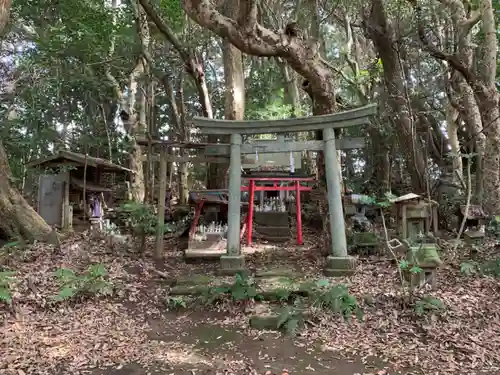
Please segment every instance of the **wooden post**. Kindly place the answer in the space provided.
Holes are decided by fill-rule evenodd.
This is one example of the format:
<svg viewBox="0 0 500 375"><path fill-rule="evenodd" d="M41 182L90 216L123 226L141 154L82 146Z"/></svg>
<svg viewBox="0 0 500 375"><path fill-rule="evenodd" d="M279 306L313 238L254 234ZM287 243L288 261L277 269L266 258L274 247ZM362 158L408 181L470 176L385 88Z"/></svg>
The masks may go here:
<svg viewBox="0 0 500 375"><path fill-rule="evenodd" d="M163 147L160 154L160 180L159 184L158 205L157 223L156 234L156 241L155 258L160 260L163 256L164 248L164 228L165 210L165 206L167 183L167 163L166 152L165 147Z"/></svg>
<svg viewBox="0 0 500 375"><path fill-rule="evenodd" d="M241 200L241 150L242 138L240 134L236 133L231 135L230 148L229 186L228 228L227 239L227 254L221 257L221 274L234 274L244 270L245 263L244 258L241 254L240 238Z"/></svg>
<svg viewBox="0 0 500 375"><path fill-rule="evenodd" d="M300 245L304 244L303 243L302 232L302 228L301 207L301 198L300 181L296 181L295 185L296 197L296 207L297 235L297 243Z"/></svg>
<svg viewBox="0 0 500 375"><path fill-rule="evenodd" d="M87 209L86 204L87 206L86 193L86 186L87 178L86 173L87 175L88 159L88 155L86 151L85 156L84 166L83 185L83 219L85 222L87 214Z"/></svg>
<svg viewBox="0 0 500 375"><path fill-rule="evenodd" d="M252 239L253 219L254 201L255 191L255 180L251 179L250 178L249 185L249 202L248 206L247 227L247 244L249 247L252 243Z"/></svg>
<svg viewBox="0 0 500 375"><path fill-rule="evenodd" d="M341 171L335 144L335 136L333 128L327 128L323 130L325 167L329 212L329 217L331 244L331 255L328 256L327 267L325 270L325 276L341 276L353 273L355 268L355 259L347 255L347 244L345 230L345 225L342 202L340 177Z"/></svg>

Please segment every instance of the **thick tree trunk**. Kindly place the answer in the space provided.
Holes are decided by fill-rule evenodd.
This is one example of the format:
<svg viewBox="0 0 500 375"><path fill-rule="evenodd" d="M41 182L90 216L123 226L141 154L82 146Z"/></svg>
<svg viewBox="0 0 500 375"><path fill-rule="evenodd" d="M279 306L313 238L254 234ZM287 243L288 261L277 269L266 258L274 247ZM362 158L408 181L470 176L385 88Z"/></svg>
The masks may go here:
<svg viewBox="0 0 500 375"><path fill-rule="evenodd" d="M282 72L284 83L284 100L285 104L291 106L290 117L299 117L299 112L301 104L300 99L300 93L297 78L295 72L290 69L288 65L281 63L280 66Z"/></svg>
<svg viewBox="0 0 500 375"><path fill-rule="evenodd" d="M131 185L131 191L133 199L138 202L143 202L145 198L145 182L143 156L142 147L136 142L136 136L144 134L147 128L145 107L144 102L145 100L143 91L138 91L139 83L139 78L146 72L147 66L147 59L144 55L149 54L150 34L147 16L144 10L136 0L133 0L133 5L138 36L141 42L143 52L143 56L138 59L137 64L129 78L128 107L128 112L132 121L129 121L127 128L131 141L131 150L129 156L129 168L135 172L130 175ZM137 104L137 98L141 99ZM135 110L138 106L138 111Z"/></svg>
<svg viewBox="0 0 500 375"><path fill-rule="evenodd" d="M411 105L405 86L405 77L396 46L397 42L394 27L387 17L383 0L372 0L371 10L365 14L363 22L367 36L372 40L383 64L384 77L388 95L388 103L392 111L393 119L396 125L396 133L400 149L403 153L407 162L406 169L411 177L413 190L418 193L424 192L426 187L425 181L426 163L424 156L422 143L416 131L412 114Z"/></svg>
<svg viewBox="0 0 500 375"><path fill-rule="evenodd" d="M482 132L482 126L481 115L472 89L462 75L455 71L453 71L450 78L450 86L454 91L448 94L451 104L461 115L469 132L476 135L475 142L476 155L475 159L476 169L476 174L475 199L479 205L481 204L483 193L483 182L482 171L486 137ZM476 11L469 16L467 14L464 3L460 0L447 0L443 2L449 9L457 43L457 50L456 54L462 62L468 69L472 69L473 59L473 51L470 32L472 28L479 20L480 13ZM456 164L457 167L462 167L461 158L460 159L460 165ZM462 175L463 170L457 171ZM454 126L458 129L458 123Z"/></svg>
<svg viewBox="0 0 500 375"><path fill-rule="evenodd" d="M12 177L9 166L7 157L3 145L0 140L0 231L6 238L18 238L30 242L34 240L44 240L52 230L51 228L26 201L16 189L12 186L11 181Z"/></svg>
<svg viewBox="0 0 500 375"><path fill-rule="evenodd" d="M245 112L245 84L243 68L243 59L242 52L231 44L226 38L223 42L223 59L225 87L224 118L227 120L243 120ZM209 175L208 188L223 188L227 170L229 167L229 163L212 163L210 166ZM239 2L232 0L226 0L224 6L224 13L227 17L236 18L239 13ZM229 136L219 137L222 143L229 143Z"/></svg>

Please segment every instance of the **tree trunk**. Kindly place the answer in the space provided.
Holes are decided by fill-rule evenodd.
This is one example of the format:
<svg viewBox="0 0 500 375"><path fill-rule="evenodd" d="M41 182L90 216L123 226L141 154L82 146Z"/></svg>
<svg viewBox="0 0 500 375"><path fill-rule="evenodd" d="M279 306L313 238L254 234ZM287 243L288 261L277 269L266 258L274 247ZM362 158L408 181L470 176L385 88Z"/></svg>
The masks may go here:
<svg viewBox="0 0 500 375"><path fill-rule="evenodd" d="M224 118L227 120L243 120L245 112L245 82L243 68L243 59L242 52L231 44L230 40L223 39L223 56L225 91ZM227 170L229 167L229 163L212 163L209 168L208 189L218 188L223 188ZM227 17L236 18L239 12L239 2L232 0L226 0L224 4L224 13ZM229 143L230 136L219 136L221 143Z"/></svg>
<svg viewBox="0 0 500 375"><path fill-rule="evenodd" d="M301 104L300 99L300 93L298 85L297 78L295 72L290 69L289 66L281 62L280 65L284 81L284 104L291 106L290 117L299 117Z"/></svg>
<svg viewBox="0 0 500 375"><path fill-rule="evenodd" d="M447 132L451 149L451 156L452 160L453 172L452 181L458 183L459 183L457 175L463 179L463 169L462 158L460 154L460 146L458 136L458 112L451 105L447 109L447 114L446 118L447 126Z"/></svg>
<svg viewBox="0 0 500 375"><path fill-rule="evenodd" d="M448 93L451 105L460 113L464 121L469 132L476 135L474 141L476 152L475 160L476 168L476 176L475 197L476 203L481 204L483 193L483 184L482 169L486 138L482 131L482 126L481 115L472 89L468 84L464 77L456 71L452 71L450 79L450 85L453 91ZM457 50L456 54L462 62L468 69L472 69L473 59L473 51L470 32L472 28L479 20L480 13L475 11L468 18L465 4L460 0L447 0L443 2L449 9L455 32L455 38L457 41ZM461 156L459 162L453 159L457 167L462 168ZM455 129L458 130L458 124L455 124ZM461 169L459 173L461 177L463 173ZM455 146L452 145L452 151Z"/></svg>
<svg viewBox="0 0 500 375"><path fill-rule="evenodd" d="M144 10L139 4L137 0L133 0L133 5L138 36L140 38L143 54L138 60L136 66L129 77L128 108L130 119L127 130L131 140L131 149L129 157L129 168L135 172L130 175L131 183L131 191L133 199L138 202L144 202L145 196L145 185L143 155L141 146L136 142L136 135L144 135L147 127L146 118L146 113L144 92L138 90L139 84L139 80L144 73L146 73L147 62L144 55L149 54L150 34L147 16ZM136 115L136 106L139 109ZM141 99L137 104L137 98Z"/></svg>
<svg viewBox="0 0 500 375"><path fill-rule="evenodd" d="M406 169L411 177L413 190L417 193L424 193L426 186L425 182L426 164L423 151L424 147L415 129L411 106L405 84L405 78L398 50L403 46L398 45L394 27L387 17L383 0L372 0L371 11L364 14L363 21L365 31L367 35L373 42L382 61L385 83L388 95L388 103L392 111L398 142L407 162Z"/></svg>
<svg viewBox="0 0 500 375"><path fill-rule="evenodd" d="M6 238L18 238L26 241L41 240L45 239L52 231L50 227L27 202L17 190L12 185L12 176L6 152L0 139L0 231ZM0 36L3 36L10 17L11 4L11 0L0 0Z"/></svg>
<svg viewBox="0 0 500 375"><path fill-rule="evenodd" d="M26 201L18 191L12 186L11 181L12 177L7 157L3 145L0 140L0 234L8 238L18 238L30 242L34 240L44 240L52 230L51 228Z"/></svg>
<svg viewBox="0 0 500 375"><path fill-rule="evenodd" d="M433 57L447 62L453 70L460 73L472 90L481 116L482 130L486 137L485 151L483 161L484 191L484 209L490 213L495 214L500 213L500 115L499 101L500 97L495 85L497 49L496 32L494 13L491 0L482 0L480 11L485 38L483 46L484 55L482 61L481 71L477 73L463 61L459 54L447 54L435 46L428 38L422 17L422 10L417 0L411 0L412 5L416 12L419 37L426 49Z"/></svg>

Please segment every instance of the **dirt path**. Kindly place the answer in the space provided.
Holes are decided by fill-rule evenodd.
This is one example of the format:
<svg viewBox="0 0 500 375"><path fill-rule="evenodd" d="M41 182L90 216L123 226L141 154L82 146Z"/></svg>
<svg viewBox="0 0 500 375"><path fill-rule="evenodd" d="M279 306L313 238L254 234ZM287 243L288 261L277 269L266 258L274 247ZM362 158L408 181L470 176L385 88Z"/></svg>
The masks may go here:
<svg viewBox="0 0 500 375"><path fill-rule="evenodd" d="M135 365L128 365L118 369L98 370L91 375L130 375L159 374L166 375L227 374L248 375L281 374L285 368L291 374L343 375L360 374L390 374L384 371L384 366L363 365L360 361L349 361L331 352L322 350L320 345L308 346L300 336L293 338L274 332L259 333L251 336L246 330L225 325L223 320L208 318L206 313L197 317L196 313L181 317L167 315L162 319L149 322L151 330L148 334L150 340L173 344L180 350L170 352L170 359L180 364L173 366L158 365L148 369Z"/></svg>

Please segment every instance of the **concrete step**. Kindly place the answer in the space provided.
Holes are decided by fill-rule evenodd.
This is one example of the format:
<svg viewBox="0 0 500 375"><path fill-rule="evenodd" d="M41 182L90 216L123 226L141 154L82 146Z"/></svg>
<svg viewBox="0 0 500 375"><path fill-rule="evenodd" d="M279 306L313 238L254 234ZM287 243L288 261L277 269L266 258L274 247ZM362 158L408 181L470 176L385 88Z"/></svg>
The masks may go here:
<svg viewBox="0 0 500 375"><path fill-rule="evenodd" d="M289 225L288 214L287 212L255 212L253 217L256 224L264 226L271 226L286 227Z"/></svg>
<svg viewBox="0 0 500 375"><path fill-rule="evenodd" d="M267 236L282 237L289 238L290 236L290 229L288 226L284 227L277 227L275 226L271 227L257 226L254 228L255 232L262 236Z"/></svg>

